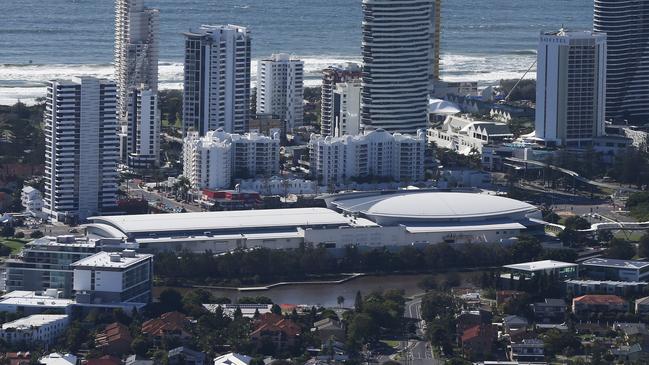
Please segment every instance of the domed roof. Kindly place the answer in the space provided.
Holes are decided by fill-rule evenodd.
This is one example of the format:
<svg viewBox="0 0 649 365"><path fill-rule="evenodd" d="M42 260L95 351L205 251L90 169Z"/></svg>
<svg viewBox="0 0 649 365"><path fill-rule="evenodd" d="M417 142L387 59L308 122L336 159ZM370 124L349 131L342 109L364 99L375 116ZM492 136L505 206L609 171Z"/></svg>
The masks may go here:
<svg viewBox="0 0 649 365"><path fill-rule="evenodd" d="M498 196L474 193L450 192L434 192L401 193L339 200L334 203L342 210L349 212L359 212L375 219L388 218L401 221L438 221L479 220L503 218L513 215L523 214L537 210L534 206L520 201Z"/></svg>
<svg viewBox="0 0 649 365"><path fill-rule="evenodd" d="M447 219L452 218L456 219L502 215L529 211L535 209L532 205L512 199L491 195L468 193L438 192L429 192L429 193L397 195L377 202L367 209L367 215L414 218L419 219Z"/></svg>

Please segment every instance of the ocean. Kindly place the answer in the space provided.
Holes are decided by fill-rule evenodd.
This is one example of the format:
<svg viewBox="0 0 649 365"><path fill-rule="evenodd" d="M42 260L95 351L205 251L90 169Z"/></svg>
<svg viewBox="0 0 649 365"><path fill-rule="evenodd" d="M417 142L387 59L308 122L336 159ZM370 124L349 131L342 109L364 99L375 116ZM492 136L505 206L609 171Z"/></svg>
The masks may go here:
<svg viewBox="0 0 649 365"><path fill-rule="evenodd" d="M249 27L252 33L253 58L258 59L279 52L292 54L305 60L305 84L318 85L320 70L331 64L360 60L361 0L149 0L146 6L159 8L161 21L160 89L182 88L183 32L204 24L235 24ZM112 0L2 0L3 15L0 19L0 104L11 104L19 99L32 104L35 98L45 95L44 82L51 79L85 75L112 77L114 5ZM535 60L538 33L542 30L555 30L563 26L570 29L590 29L592 25L593 0L442 0L442 79L478 81L483 85L495 84L499 79L520 77ZM253 61L253 79L257 64Z"/></svg>

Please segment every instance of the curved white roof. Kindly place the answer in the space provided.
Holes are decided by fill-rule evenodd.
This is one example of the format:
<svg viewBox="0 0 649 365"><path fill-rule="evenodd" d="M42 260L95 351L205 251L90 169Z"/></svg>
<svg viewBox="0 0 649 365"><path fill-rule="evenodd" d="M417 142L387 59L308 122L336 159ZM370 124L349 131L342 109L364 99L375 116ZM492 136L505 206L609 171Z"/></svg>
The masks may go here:
<svg viewBox="0 0 649 365"><path fill-rule="evenodd" d="M456 104L445 100L430 98L428 107L429 113L435 114L448 115L452 115L460 113L461 111L460 107Z"/></svg>
<svg viewBox="0 0 649 365"><path fill-rule="evenodd" d="M342 200L334 202L341 210L361 212L371 217L378 217L395 218L414 221L425 220L481 220L509 216L513 214L522 214L534 211L538 209L532 205L519 201L498 196L473 193L449 192L422 192L418 193L404 193L389 195L372 196Z"/></svg>

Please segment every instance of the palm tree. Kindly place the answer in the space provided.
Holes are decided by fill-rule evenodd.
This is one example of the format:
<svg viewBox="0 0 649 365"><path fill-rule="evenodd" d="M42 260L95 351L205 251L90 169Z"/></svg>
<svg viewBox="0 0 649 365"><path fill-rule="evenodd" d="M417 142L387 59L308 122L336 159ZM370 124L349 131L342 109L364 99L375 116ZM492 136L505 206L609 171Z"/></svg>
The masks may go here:
<svg viewBox="0 0 649 365"><path fill-rule="evenodd" d="M341 307L342 307L344 303L345 299L343 296L338 296L337 298L337 302L340 308Z"/></svg>

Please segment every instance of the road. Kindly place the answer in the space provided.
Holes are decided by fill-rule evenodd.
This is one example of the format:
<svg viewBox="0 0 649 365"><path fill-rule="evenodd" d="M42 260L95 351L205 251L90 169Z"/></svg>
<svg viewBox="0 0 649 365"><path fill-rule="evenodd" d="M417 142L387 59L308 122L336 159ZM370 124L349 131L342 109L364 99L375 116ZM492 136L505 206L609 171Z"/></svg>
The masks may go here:
<svg viewBox="0 0 649 365"><path fill-rule="evenodd" d="M134 183L130 180L128 180L125 185L126 185L129 196L136 198L145 199L150 202L155 202L160 201L164 204L169 206L173 209L180 208L184 208L188 212L200 212L201 208L195 205L175 201L155 192L150 192L142 188Z"/></svg>
<svg viewBox="0 0 649 365"><path fill-rule="evenodd" d="M417 340L402 341L402 363L405 365L432 365L443 364L442 360L436 359L429 342ZM416 298L407 302L404 313L404 317L417 320L416 325L416 333L418 338L425 338L425 322L422 318L421 311L421 298Z"/></svg>

